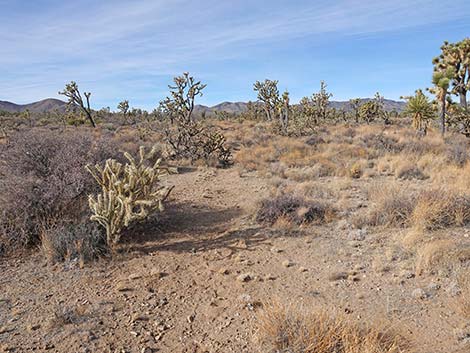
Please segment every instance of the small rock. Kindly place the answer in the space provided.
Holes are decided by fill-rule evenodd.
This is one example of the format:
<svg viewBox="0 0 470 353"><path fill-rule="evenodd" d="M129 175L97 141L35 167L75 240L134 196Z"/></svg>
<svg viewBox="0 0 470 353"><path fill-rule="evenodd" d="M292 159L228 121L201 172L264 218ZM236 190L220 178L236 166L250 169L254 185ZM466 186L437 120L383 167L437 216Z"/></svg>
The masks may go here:
<svg viewBox="0 0 470 353"><path fill-rule="evenodd" d="M290 267L291 267L295 264L292 261L288 260L284 260L282 263L283 266L287 268Z"/></svg>
<svg viewBox="0 0 470 353"><path fill-rule="evenodd" d="M138 332L132 331L130 331L130 334L135 337L137 337L139 335Z"/></svg>
<svg viewBox="0 0 470 353"><path fill-rule="evenodd" d="M350 240L357 241L364 241L366 237L367 233L367 230L365 229L359 229L349 232L348 237Z"/></svg>
<svg viewBox="0 0 470 353"><path fill-rule="evenodd" d="M269 250L273 253L279 253L283 252L283 250L275 247L274 247Z"/></svg>
<svg viewBox="0 0 470 353"><path fill-rule="evenodd" d="M409 271L402 271L400 275L400 277L407 279L411 279L415 277L415 274L413 272Z"/></svg>
<svg viewBox="0 0 470 353"><path fill-rule="evenodd" d="M451 282L445 289L447 293L453 297L457 296L461 294L461 289L458 283L454 281L455 282Z"/></svg>
<svg viewBox="0 0 470 353"><path fill-rule="evenodd" d="M190 314L187 318L188 323L190 323L194 322L195 316L193 313L191 316Z"/></svg>
<svg viewBox="0 0 470 353"><path fill-rule="evenodd" d="M159 270L158 268L152 268L152 270L150 272L150 276L159 278L160 279L164 277L168 276L168 274Z"/></svg>
<svg viewBox="0 0 470 353"><path fill-rule="evenodd" d="M131 322L134 323L138 321L149 321L149 318L147 316L139 314L134 314L131 319Z"/></svg>
<svg viewBox="0 0 470 353"><path fill-rule="evenodd" d="M13 329L6 326L2 326L1 328L0 326L0 334L8 333L9 332L13 331Z"/></svg>
<svg viewBox="0 0 470 353"><path fill-rule="evenodd" d="M299 272L306 272L309 270L307 268L303 267L299 267L298 271L299 269Z"/></svg>
<svg viewBox="0 0 470 353"><path fill-rule="evenodd" d="M152 353L153 351L154 350L149 347L144 347L143 349L142 347L141 353Z"/></svg>
<svg viewBox="0 0 470 353"><path fill-rule="evenodd" d="M345 272L335 272L331 274L330 275L328 278L330 281L334 281L343 280L347 279L349 275Z"/></svg>
<svg viewBox="0 0 470 353"><path fill-rule="evenodd" d="M265 280L274 280L278 278L275 276L275 275L269 274L265 276Z"/></svg>
<svg viewBox="0 0 470 353"><path fill-rule="evenodd" d="M425 299L429 296L428 295L423 289L419 288L413 290L411 294L413 298L420 299Z"/></svg>
<svg viewBox="0 0 470 353"><path fill-rule="evenodd" d="M122 292L131 291L132 289L128 284L124 282L121 282L117 284L116 289L117 291Z"/></svg>
<svg viewBox="0 0 470 353"><path fill-rule="evenodd" d="M229 274L229 270L226 268L220 268L218 271L219 274L225 275Z"/></svg>
<svg viewBox="0 0 470 353"><path fill-rule="evenodd" d="M240 239L237 244L236 246L241 249L247 249L248 247L246 241L244 239Z"/></svg>
<svg viewBox="0 0 470 353"><path fill-rule="evenodd" d="M134 273L128 276L130 277L127 277L131 280L136 280L142 278L142 276L140 274Z"/></svg>
<svg viewBox="0 0 470 353"><path fill-rule="evenodd" d="M27 326L27 330L31 332L39 329L40 327L40 325L38 324L28 324Z"/></svg>
<svg viewBox="0 0 470 353"><path fill-rule="evenodd" d="M253 276L250 274L248 273L244 273L246 274L240 274L237 278L238 281L241 282L247 282L253 279Z"/></svg>
<svg viewBox="0 0 470 353"><path fill-rule="evenodd" d="M5 344L3 345L4 344L0 345L0 352L11 352L15 350L15 347L10 345Z"/></svg>

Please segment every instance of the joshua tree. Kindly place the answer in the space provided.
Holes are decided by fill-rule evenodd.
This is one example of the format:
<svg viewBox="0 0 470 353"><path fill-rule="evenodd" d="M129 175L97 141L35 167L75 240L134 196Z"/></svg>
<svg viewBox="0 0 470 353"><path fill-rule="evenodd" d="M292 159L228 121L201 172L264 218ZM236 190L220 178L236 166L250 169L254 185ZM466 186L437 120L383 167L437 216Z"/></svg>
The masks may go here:
<svg viewBox="0 0 470 353"><path fill-rule="evenodd" d="M361 99L359 98L354 98L356 99L351 99L349 100L349 104L352 110L353 115L356 123L358 123L360 117L359 112L361 104Z"/></svg>
<svg viewBox="0 0 470 353"><path fill-rule="evenodd" d="M377 91L374 99L368 101L360 106L359 111L359 115L360 119L365 121L368 125L373 121L378 118L383 118L385 123L388 124L388 113L387 115L384 109L383 98Z"/></svg>
<svg viewBox="0 0 470 353"><path fill-rule="evenodd" d="M258 92L257 99L263 102L267 120L272 121L276 112L276 108L278 105L280 100L279 95L279 91L277 86L278 82L277 80L273 80L265 79L265 82L256 81L254 84L254 91Z"/></svg>
<svg viewBox="0 0 470 353"><path fill-rule="evenodd" d="M197 96L202 96L202 90L207 86L199 81L195 81L193 77L186 71L182 76L178 76L173 79L175 86L169 85L171 97L166 98L159 104L164 113L168 115L172 123L176 120L177 122L185 124L194 121L192 116L195 105L194 103Z"/></svg>
<svg viewBox="0 0 470 353"><path fill-rule="evenodd" d="M449 88L452 80L454 76L454 68L450 67L445 68L447 69L436 69L433 75L432 82L435 85L430 90L436 97L440 104L441 133L445 135L446 127L446 119L447 101L449 93Z"/></svg>
<svg viewBox="0 0 470 353"><path fill-rule="evenodd" d="M467 109L467 93L470 89L470 38L467 38L457 43L450 43L446 41L441 47L441 53L439 57L434 58L433 62L436 72L446 71L448 69L453 69L454 73L451 82L452 88L450 92L451 93L459 96L461 107Z"/></svg>
<svg viewBox="0 0 470 353"><path fill-rule="evenodd" d="M417 90L414 96L404 97L400 97L407 100L407 105L405 109L404 113L412 117L413 121L412 123L413 127L417 130L419 134L426 135L429 122L433 120L436 116L434 108L428 97L425 96L422 90Z"/></svg>
<svg viewBox="0 0 470 353"><path fill-rule="evenodd" d="M68 107L69 109L77 105L83 112L94 128L96 126L95 122L92 116L92 111L90 107L90 100L91 92L83 92L86 100L86 106L78 87L77 82L72 81L68 84L66 84L64 91L59 92L60 95L65 95L68 99Z"/></svg>
<svg viewBox="0 0 470 353"><path fill-rule="evenodd" d="M121 114L126 115L128 115L127 114L129 110L129 102L128 100L124 100L118 104L117 108Z"/></svg>
<svg viewBox="0 0 470 353"><path fill-rule="evenodd" d="M166 141L170 148L170 153L173 158L183 157L193 160L203 159L207 161L211 159L217 159L220 165L227 166L231 163L231 151L226 145L225 137L220 133L212 129L202 121L197 121L193 119L193 113L195 105L195 98L202 95L202 90L207 86L199 81L195 81L187 72L182 75L174 78L175 86L169 86L171 97L168 97L160 103L160 110L170 118L170 126L164 130L166 137Z"/></svg>
<svg viewBox="0 0 470 353"><path fill-rule="evenodd" d="M285 134L286 133L287 133L289 121L290 101L289 96L289 92L286 90L282 95L282 96L278 104L279 106L279 116L281 128Z"/></svg>
<svg viewBox="0 0 470 353"><path fill-rule="evenodd" d="M323 121L325 121L328 117L328 113L329 100L333 95L326 90L327 86L325 82L321 80L320 87L320 91L317 93L313 94L312 98L312 102L315 108L316 114L319 119Z"/></svg>

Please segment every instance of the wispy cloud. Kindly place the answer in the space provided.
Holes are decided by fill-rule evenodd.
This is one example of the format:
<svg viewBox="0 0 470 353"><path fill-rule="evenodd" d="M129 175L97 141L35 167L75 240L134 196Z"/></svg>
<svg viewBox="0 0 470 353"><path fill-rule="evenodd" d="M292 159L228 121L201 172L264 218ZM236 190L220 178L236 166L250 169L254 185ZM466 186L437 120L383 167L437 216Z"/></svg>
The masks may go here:
<svg viewBox="0 0 470 353"><path fill-rule="evenodd" d="M158 100L157 94L166 87L161 83L168 81L168 77L189 68L195 68L202 73L218 75L217 70L224 70L224 65L232 65L236 60L250 61L255 67L277 50L288 49L291 41L305 41L306 46L319 41L327 35L350 41L357 37L375 35L440 24L470 17L470 10L465 1L398 0L394 1L377 0L299 1L217 1L213 0L197 1L171 0L147 1L95 1L89 0L69 2L53 0L40 0L34 5L11 1L0 1L5 10L0 13L0 98L24 102L55 94L65 82L73 79L87 85L96 95L99 103L113 102L129 95L136 97L140 93L143 101L153 95L153 101ZM144 93L138 85L148 90ZM260 57L251 57L254 53Z"/></svg>

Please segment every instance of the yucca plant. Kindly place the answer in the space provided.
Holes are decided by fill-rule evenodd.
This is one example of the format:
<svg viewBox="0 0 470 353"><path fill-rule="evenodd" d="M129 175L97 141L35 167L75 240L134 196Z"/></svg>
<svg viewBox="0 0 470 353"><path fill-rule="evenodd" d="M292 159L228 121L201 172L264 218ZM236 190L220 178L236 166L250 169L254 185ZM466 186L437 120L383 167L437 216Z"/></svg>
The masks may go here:
<svg viewBox="0 0 470 353"><path fill-rule="evenodd" d="M412 126L421 134L426 135L428 126L431 120L435 119L436 115L434 108L431 102L427 96L425 96L422 90L417 90L414 96L404 97L407 101L407 105L404 113L412 117Z"/></svg>

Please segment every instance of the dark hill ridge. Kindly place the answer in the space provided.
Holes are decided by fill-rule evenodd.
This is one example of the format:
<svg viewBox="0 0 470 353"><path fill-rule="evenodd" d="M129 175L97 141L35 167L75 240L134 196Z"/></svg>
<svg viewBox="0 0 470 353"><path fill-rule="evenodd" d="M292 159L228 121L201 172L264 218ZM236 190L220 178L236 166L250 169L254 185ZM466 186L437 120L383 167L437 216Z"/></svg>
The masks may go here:
<svg viewBox="0 0 470 353"><path fill-rule="evenodd" d="M14 113L15 112L21 112L27 110L34 113L40 113L52 111L57 110L64 111L67 103L57 99L49 98L40 101L28 104L21 105L6 101L0 101L0 111L5 111Z"/></svg>
<svg viewBox="0 0 470 353"><path fill-rule="evenodd" d="M216 112L220 112L224 111L230 113L241 113L247 111L247 103L243 102L224 102L217 105L210 107L202 105L197 105L195 108L195 113L200 114L204 112L207 116ZM384 99L384 106L386 111L391 111L395 110L399 112L403 111L407 103L400 101L396 101L392 100ZM337 109L345 109L346 111L350 111L351 107L348 101L330 101L330 107ZM361 104L365 103L371 100L371 98L361 98Z"/></svg>
<svg viewBox="0 0 470 353"><path fill-rule="evenodd" d="M0 111L15 112L21 112L27 110L31 112L38 113L48 112L56 110L65 111L66 106L66 102L56 99L50 98L41 101L23 105L20 105L6 101L0 101ZM243 102L224 102L211 107L200 105L196 105L195 110L196 115L204 113L207 115L223 111L236 114L244 112L247 110L247 103ZM406 104L405 102L384 99L385 110L390 111L394 110L401 112L404 108ZM351 109L348 101L331 101L329 106L338 109L344 109L348 111ZM369 98L361 99L362 103L372 100Z"/></svg>

